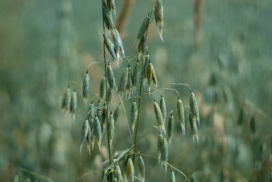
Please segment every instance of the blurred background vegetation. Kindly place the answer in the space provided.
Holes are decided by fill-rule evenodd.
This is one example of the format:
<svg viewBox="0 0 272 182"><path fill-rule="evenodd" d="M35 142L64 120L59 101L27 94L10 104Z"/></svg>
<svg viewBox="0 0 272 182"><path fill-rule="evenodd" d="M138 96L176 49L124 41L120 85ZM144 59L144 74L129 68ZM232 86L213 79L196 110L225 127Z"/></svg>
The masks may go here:
<svg viewBox="0 0 272 182"><path fill-rule="evenodd" d="M194 2L183 0L163 0L165 23L163 32L164 44L160 40L155 23L149 28L147 42L149 53L158 77L158 86L173 82L186 83L191 86L197 97L201 116L201 125L199 133L199 143L195 146L190 133L190 128L186 127L186 135L182 137L176 113L174 113L175 121L175 133L169 152L169 162L196 181L269 181L272 158L271 132L272 74L272 22L272 1L264 0L206 0L204 6L198 46L195 50ZM56 181L73 181L84 173L93 172L78 179L88 181L101 181L102 173L102 162L107 159L106 141L104 136L102 150L100 154L96 146L91 158L84 149L81 158L79 152L81 128L87 113L82 100L82 80L88 65L93 62L102 60L102 22L101 1L82 0L78 1L48 0L44 1L28 0L0 0L0 7L0 177L1 181L10 181L17 174L21 182L28 178L32 180L47 181L46 177ZM137 56L137 51L132 47L141 23L151 8L151 1L137 0L134 5L127 25L122 33L126 55ZM69 84L78 93L78 105L75 122L61 113L61 102L63 94ZM138 137L147 131L156 123L153 107L153 98L145 97L142 103ZM124 115L122 112L114 133L113 151L125 149L131 145ZM157 161L151 158L144 158L146 166L146 181L170 181L170 170L164 173ZM138 145L137 150L153 156L157 156L157 131L153 130ZM98 93L100 81L104 73L102 64L95 64L89 67L91 91ZM168 90L154 91L154 96L158 100L162 92L165 98L168 112L176 109L177 94ZM185 106L189 104L189 91L187 87L171 86L179 91ZM254 116L256 125L256 135L253 140L248 127L251 116ZM120 68L113 64L116 81L119 81L120 76L127 64L123 63ZM243 104L244 116L242 124L237 125L238 115ZM116 0L117 15L120 10L122 1ZM183 181L184 177L176 172L176 181ZM130 109L132 99L123 103ZM98 100L90 95L88 102L93 100L96 105ZM185 110L187 126L189 110ZM137 175L138 167L134 167Z"/></svg>

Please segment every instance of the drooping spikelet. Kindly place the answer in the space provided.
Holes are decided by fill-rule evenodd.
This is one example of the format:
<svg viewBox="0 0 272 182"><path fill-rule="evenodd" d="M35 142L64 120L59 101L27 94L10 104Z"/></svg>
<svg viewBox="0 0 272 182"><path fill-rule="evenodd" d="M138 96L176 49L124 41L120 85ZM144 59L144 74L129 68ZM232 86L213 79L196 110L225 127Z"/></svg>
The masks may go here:
<svg viewBox="0 0 272 182"><path fill-rule="evenodd" d="M102 112L103 104L100 100L97 106L96 115L98 118L100 122L102 118L102 116L101 118Z"/></svg>
<svg viewBox="0 0 272 182"><path fill-rule="evenodd" d="M103 136L106 126L107 122L106 124L107 116L107 112L106 103L104 103L104 107L102 109L102 114L100 122L101 120L101 130Z"/></svg>
<svg viewBox="0 0 272 182"><path fill-rule="evenodd" d="M130 95L132 91L132 72L131 67L129 67L128 72L128 79L126 87L126 96L129 100L130 96Z"/></svg>
<svg viewBox="0 0 272 182"><path fill-rule="evenodd" d="M127 162L127 172L128 178L129 178L131 182L134 182L134 166L131 158L129 158Z"/></svg>
<svg viewBox="0 0 272 182"><path fill-rule="evenodd" d="M106 79L104 75L102 79L101 78L100 87L100 98L103 99L105 93L106 87Z"/></svg>
<svg viewBox="0 0 272 182"><path fill-rule="evenodd" d="M93 100L89 106L88 111L88 118L89 122L92 120L90 119L94 119L95 114L95 110L93 102Z"/></svg>
<svg viewBox="0 0 272 182"><path fill-rule="evenodd" d="M139 67L139 61L138 59L134 68L133 76L132 81L133 85L132 83L133 86L132 91L133 92L135 93L136 91L137 85L139 81L140 68Z"/></svg>
<svg viewBox="0 0 272 182"><path fill-rule="evenodd" d="M114 29L113 33L115 38L115 41L116 39L119 45L119 48L125 58L125 53L122 41L121 37L118 31L116 30L118 29Z"/></svg>
<svg viewBox="0 0 272 182"><path fill-rule="evenodd" d="M197 143L198 143L198 133L197 122L196 118L192 113L191 111L189 114L189 121L191 130L193 137L194 142Z"/></svg>
<svg viewBox="0 0 272 182"><path fill-rule="evenodd" d="M154 101L154 107L155 115L158 123L159 129L160 127L160 131L164 136L166 135L165 128L163 120L163 116L160 109L159 105L155 102L155 99Z"/></svg>
<svg viewBox="0 0 272 182"><path fill-rule="evenodd" d="M90 126L90 122L87 123L89 123L88 126L88 134L86 140L87 138L87 151L88 151L90 156L91 156L92 142L92 137L93 139L91 127Z"/></svg>
<svg viewBox="0 0 272 182"><path fill-rule="evenodd" d="M116 174L117 182L123 182L123 180L120 167L117 163L116 168Z"/></svg>
<svg viewBox="0 0 272 182"><path fill-rule="evenodd" d="M170 182L176 182L176 180L175 175L173 170L171 170L170 178Z"/></svg>
<svg viewBox="0 0 272 182"><path fill-rule="evenodd" d="M127 157L123 160L123 177L125 182L128 180L128 160L130 157L129 156Z"/></svg>
<svg viewBox="0 0 272 182"><path fill-rule="evenodd" d="M174 121L173 111L171 111L171 115L168 122L168 133L167 131L168 135L168 139L169 145L170 146L173 136L174 130L174 124L175 126Z"/></svg>
<svg viewBox="0 0 272 182"><path fill-rule="evenodd" d="M180 98L178 98L177 105L177 109L179 120L181 127L182 131L182 135L186 134L185 133L185 123L184 108L182 102Z"/></svg>
<svg viewBox="0 0 272 182"><path fill-rule="evenodd" d="M130 65L128 65L126 69L123 73L120 79L118 90L118 95L119 93L121 97L123 97L123 93L126 87L128 80L128 76Z"/></svg>
<svg viewBox="0 0 272 182"><path fill-rule="evenodd" d="M162 0L156 0L155 3L155 10L154 12L156 24L157 25L159 34L162 41L163 41L162 32L164 24L164 16L163 9Z"/></svg>
<svg viewBox="0 0 272 182"><path fill-rule="evenodd" d="M141 155L140 154L138 159L139 167L139 168L141 179L143 182L145 181L145 166L144 161Z"/></svg>
<svg viewBox="0 0 272 182"><path fill-rule="evenodd" d="M163 143L163 135L161 134L159 134L157 143L158 149L158 160L160 164L161 154L161 150Z"/></svg>
<svg viewBox="0 0 272 182"><path fill-rule="evenodd" d="M88 120L85 120L82 127L81 135L81 139L80 152L81 154L82 148L82 147L86 139L88 134L89 126L88 127L89 123Z"/></svg>
<svg viewBox="0 0 272 182"><path fill-rule="evenodd" d="M72 116L73 122L75 121L75 114L77 106L77 96L75 88L72 94L70 106L70 112Z"/></svg>
<svg viewBox="0 0 272 182"><path fill-rule="evenodd" d="M119 115L120 113L120 111L121 107L120 109L121 101L118 106L115 108L113 116L114 116L115 125L118 120Z"/></svg>
<svg viewBox="0 0 272 182"><path fill-rule="evenodd" d="M101 127L100 122L97 116L94 118L93 126L94 130L94 134L96 138L98 144L99 150L100 152L101 144L102 136L101 131Z"/></svg>
<svg viewBox="0 0 272 182"><path fill-rule="evenodd" d="M199 110L196 98L193 92L191 92L190 103L190 109L192 113L192 115L196 117L197 125L199 128L200 124Z"/></svg>
<svg viewBox="0 0 272 182"><path fill-rule="evenodd" d="M144 77L143 79L143 83L144 87L148 82L147 77L147 70L150 60L149 59L148 46L146 46L145 51L146 51L145 56L143 59L144 59L144 64L143 73Z"/></svg>
<svg viewBox="0 0 272 182"><path fill-rule="evenodd" d="M91 132L92 136L90 141L92 149L92 151L94 147L95 137L93 135L94 131L93 122L94 124L94 119L91 119L89 122L89 123L91 127Z"/></svg>
<svg viewBox="0 0 272 182"><path fill-rule="evenodd" d="M113 32L113 31L115 28L114 24L111 17L110 13L107 8L103 7L102 10L103 8L103 20L107 29L110 31L108 32Z"/></svg>
<svg viewBox="0 0 272 182"><path fill-rule="evenodd" d="M141 40L145 34L148 28L150 20L150 17L148 16L146 17L145 18L142 23L138 33L137 38L134 44L136 44L136 47L138 47L138 45Z"/></svg>
<svg viewBox="0 0 272 182"><path fill-rule="evenodd" d="M160 104L160 108L163 116L163 120L165 124L166 116L166 105L164 97L161 95Z"/></svg>
<svg viewBox="0 0 272 182"><path fill-rule="evenodd" d="M147 77L148 89L150 92L151 88L152 76L152 65L150 61L149 62L147 68Z"/></svg>
<svg viewBox="0 0 272 182"><path fill-rule="evenodd" d="M111 63L108 63L107 68L107 77L110 88L113 93L114 82L115 83L114 75L113 70L110 64Z"/></svg>
<svg viewBox="0 0 272 182"><path fill-rule="evenodd" d="M114 35L116 34L113 34L113 38L114 48L115 53L117 57L117 60L115 61L119 61L121 59L120 52L121 49L118 41L116 36Z"/></svg>
<svg viewBox="0 0 272 182"><path fill-rule="evenodd" d="M110 147L112 150L112 144L114 132L114 118L112 112L110 112L110 114L107 127L108 136L109 136Z"/></svg>
<svg viewBox="0 0 272 182"><path fill-rule="evenodd" d="M131 108L131 121L132 133L134 133L134 131L137 119L138 113L136 102L135 99L134 101Z"/></svg>
<svg viewBox="0 0 272 182"><path fill-rule="evenodd" d="M140 41L140 43L138 45L138 58L145 55L145 43L146 41L145 34Z"/></svg>
<svg viewBox="0 0 272 182"><path fill-rule="evenodd" d="M152 80L156 87L157 87L157 79L156 75L155 70L152 64L151 63L152 76Z"/></svg>
<svg viewBox="0 0 272 182"><path fill-rule="evenodd" d="M168 143L166 138L163 139L163 144L161 148L161 166L165 168L165 171L167 171L168 157Z"/></svg>
<svg viewBox="0 0 272 182"><path fill-rule="evenodd" d="M88 95L89 93L89 83L90 85L89 81L89 77L88 70L87 70L83 80L83 102L85 103L85 107L86 107Z"/></svg>
<svg viewBox="0 0 272 182"><path fill-rule="evenodd" d="M107 95L106 99L107 103L110 103L112 99L112 93L110 88L109 87L107 91Z"/></svg>
<svg viewBox="0 0 272 182"><path fill-rule="evenodd" d="M107 49L115 61L116 59L117 61L117 59L114 49L114 44L109 40L111 39L109 39L103 34L104 39L104 43L107 48Z"/></svg>

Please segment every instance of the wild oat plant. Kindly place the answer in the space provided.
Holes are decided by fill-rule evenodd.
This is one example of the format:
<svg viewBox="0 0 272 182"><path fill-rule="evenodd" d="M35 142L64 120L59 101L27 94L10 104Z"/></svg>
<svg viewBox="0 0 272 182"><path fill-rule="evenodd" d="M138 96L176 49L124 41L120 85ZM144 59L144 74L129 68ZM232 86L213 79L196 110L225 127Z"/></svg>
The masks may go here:
<svg viewBox="0 0 272 182"><path fill-rule="evenodd" d="M169 178L171 182L175 182L175 171L184 176L185 181L187 181L186 175L175 167L168 163L169 148L173 137L174 129L174 119L173 112L177 112L179 121L181 128L181 134L185 135L185 118L184 107L178 91L168 87L175 85L186 86L190 91L190 96L188 94L188 99L190 98L190 107L189 120L192 136L196 144L198 141L198 129L200 122L198 104L194 93L188 84L178 83L171 83L160 86L157 79L155 66L152 62L152 55L149 55L148 48L146 41L148 29L154 18L158 28L158 32L161 39L163 41L164 12L161 0L156 0L152 3L151 8L144 19L139 29L134 45L138 50L138 55L134 56L125 56L125 52L121 37L113 22L113 13L115 16L115 5L114 0L102 0L103 31L102 35L104 40L104 76L101 78L99 96L91 91L90 79L89 74L87 69L83 78L83 84L82 88L83 98L83 103L88 110L86 119L83 123L81 134L81 142L79 150L81 155L83 144L87 142L87 150L90 156L96 144L97 144L100 152L101 149L102 137L106 135L108 148L108 160L103 163L108 165L104 170L102 181L135 181L135 179L145 182L146 170L144 160L145 157L154 157L140 152L136 152L138 142L152 130L150 130L142 136L138 137L138 130L142 98L150 97L154 97L154 112L158 125L153 127L158 130L158 154L157 158L159 163L166 172L168 165L171 169L171 175ZM129 99L134 99L132 104L130 117L127 121L130 136L134 144L121 151L114 151L113 140L114 140L115 126L122 111L126 113L124 106ZM66 113L71 115L74 121L76 116L77 96L75 90L72 92L69 85L63 96L62 108ZM162 94L158 102L152 92L161 89L173 90L178 94L177 101L176 110L170 112L171 116L167 113L166 102ZM117 79L111 65L115 61L119 67L120 64L128 64L124 71L117 69L116 71L122 72L121 78ZM96 106L92 100L87 108L89 94L94 95L98 101ZM136 166L134 161L138 159L140 178L136 177L134 170ZM110 58L106 59L106 51L109 51ZM123 168L118 167L121 162Z"/></svg>

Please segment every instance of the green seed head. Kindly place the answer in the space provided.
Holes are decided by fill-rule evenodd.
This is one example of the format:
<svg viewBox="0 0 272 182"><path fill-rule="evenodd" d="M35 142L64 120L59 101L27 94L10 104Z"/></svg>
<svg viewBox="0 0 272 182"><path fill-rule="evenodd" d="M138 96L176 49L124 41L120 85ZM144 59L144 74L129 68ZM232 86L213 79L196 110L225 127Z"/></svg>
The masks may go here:
<svg viewBox="0 0 272 182"><path fill-rule="evenodd" d="M139 167L140 174L142 181L145 181L145 166L144 161L141 155L140 154L138 159Z"/></svg>
<svg viewBox="0 0 272 182"><path fill-rule="evenodd" d="M162 34L163 27L164 23L164 16L163 9L162 0L156 0L155 3L155 9L154 13L155 19L158 29L159 34L162 41L163 41Z"/></svg>
<svg viewBox="0 0 272 182"><path fill-rule="evenodd" d="M81 154L82 147L87 137L88 133L89 125L88 127L89 123L88 120L85 120L82 127L81 136L81 141L80 152Z"/></svg>
<svg viewBox="0 0 272 182"><path fill-rule="evenodd" d="M168 143L165 137L163 140L163 144L161 148L161 160L162 164L161 162L162 167L164 166L166 172L167 168L168 158Z"/></svg>
<svg viewBox="0 0 272 182"><path fill-rule="evenodd" d="M75 120L75 114L77 106L77 95L75 89L72 94L70 108L70 113L72 114L72 118L74 122Z"/></svg>
<svg viewBox="0 0 272 182"><path fill-rule="evenodd" d="M127 174L131 181L132 182L134 182L134 166L131 158L129 158L127 164Z"/></svg>
<svg viewBox="0 0 272 182"><path fill-rule="evenodd" d="M161 95L160 104L160 108L163 116L163 120L165 124L166 116L166 105L164 97Z"/></svg>
<svg viewBox="0 0 272 182"><path fill-rule="evenodd" d="M197 125L200 125L199 110L196 98L193 92L191 93L190 102L190 109L193 115L194 116L195 116L197 121Z"/></svg>
<svg viewBox="0 0 272 182"><path fill-rule="evenodd" d="M100 152L101 144L102 136L101 131L101 127L98 117L96 116L94 120L93 126L94 130L94 134L98 143L99 149Z"/></svg>
<svg viewBox="0 0 272 182"><path fill-rule="evenodd" d="M100 98L103 99L105 93L106 87L106 80L104 75L102 79L101 78L100 87Z"/></svg>
<svg viewBox="0 0 272 182"><path fill-rule="evenodd" d="M164 139L162 134L159 134L157 143L158 149L158 159L160 164L161 154L161 149L163 145L163 139Z"/></svg>
<svg viewBox="0 0 272 182"><path fill-rule="evenodd" d="M131 112L131 123L132 131L134 134L135 125L137 120L138 112L136 102L135 100L132 105Z"/></svg>
<svg viewBox="0 0 272 182"><path fill-rule="evenodd" d="M84 101L86 107L87 101L87 100L89 92L89 83L90 85L89 81L89 77L88 70L87 70L83 80L83 103Z"/></svg>
<svg viewBox="0 0 272 182"><path fill-rule="evenodd" d="M180 123L182 130L182 135L186 134L185 133L185 123L184 108L182 102L180 98L178 98L177 105L177 110Z"/></svg>
<svg viewBox="0 0 272 182"><path fill-rule="evenodd" d="M132 83L133 87L133 91L135 94L137 86L137 85L139 81L140 68L139 67L139 61L138 59L134 68L133 76L132 81L133 85Z"/></svg>
<svg viewBox="0 0 272 182"><path fill-rule="evenodd" d="M109 85L111 90L113 90L114 84L114 75L113 70L110 64L108 62L107 69L107 77Z"/></svg>
<svg viewBox="0 0 272 182"><path fill-rule="evenodd" d="M107 129L108 129L108 134L110 143L110 147L112 150L112 144L114 132L114 118L112 112L111 112L109 117Z"/></svg>
<svg viewBox="0 0 272 182"><path fill-rule="evenodd" d="M170 182L176 182L174 171L172 169L170 176Z"/></svg>
<svg viewBox="0 0 272 182"><path fill-rule="evenodd" d="M163 120L163 116L160 109L159 105L154 101L154 107L155 115L158 123L159 129L160 127L160 131L165 137L166 131L165 133L165 128Z"/></svg>
<svg viewBox="0 0 272 182"><path fill-rule="evenodd" d="M114 118L115 124L118 120L119 115L120 113L120 111L121 107L120 109L121 101L118 106L115 108L113 116L114 116Z"/></svg>
<svg viewBox="0 0 272 182"><path fill-rule="evenodd" d="M168 140L170 146L173 137L174 129L174 124L175 126L174 121L173 111L171 111L171 115L168 122L168 133L167 131L168 135Z"/></svg>

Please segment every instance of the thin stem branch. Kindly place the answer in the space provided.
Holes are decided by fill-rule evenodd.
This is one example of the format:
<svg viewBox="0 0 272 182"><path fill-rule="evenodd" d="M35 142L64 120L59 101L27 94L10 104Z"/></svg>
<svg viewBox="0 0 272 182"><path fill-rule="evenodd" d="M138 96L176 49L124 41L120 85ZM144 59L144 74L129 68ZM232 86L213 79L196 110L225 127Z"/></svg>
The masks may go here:
<svg viewBox="0 0 272 182"><path fill-rule="evenodd" d="M141 101L141 97L142 96L140 96L138 102L138 109L137 118L136 129L134 139L134 149L133 162L134 164L135 159L135 155L137 144L137 136L139 123L140 109ZM139 96L140 94L141 95L142 89L142 85L144 74L144 62L143 64L144 60L144 57L142 57L142 63L141 76L140 85Z"/></svg>
<svg viewBox="0 0 272 182"><path fill-rule="evenodd" d="M107 77L107 64L105 50L105 41L103 41L103 45L104 59L104 67L105 71L106 83L106 91L107 89L108 85L107 87L108 82ZM107 133L108 149L109 159L110 165L112 162L111 155L110 142L108 132ZM106 127L106 131L108 131L108 103L106 100L106 119L107 117L106 122L107 122ZM103 20L102 18L103 28L103 34L105 34L105 26L104 21L103 6L103 2L102 5L102 16ZM106 92L106 98L108 98L108 92ZM110 178L110 182L112 181L112 178Z"/></svg>
<svg viewBox="0 0 272 182"><path fill-rule="evenodd" d="M19 169L29 173L29 174L37 176L42 179L44 179L51 182L55 182L54 181L47 177L42 175L40 175L36 173L31 171L24 168L22 168L20 167Z"/></svg>

